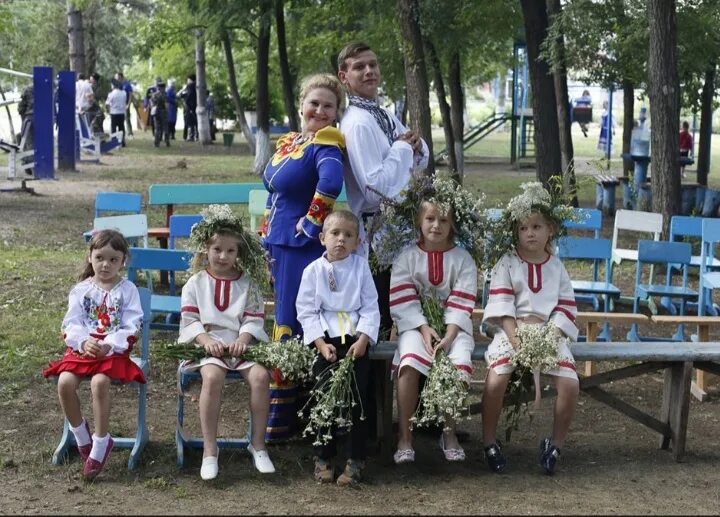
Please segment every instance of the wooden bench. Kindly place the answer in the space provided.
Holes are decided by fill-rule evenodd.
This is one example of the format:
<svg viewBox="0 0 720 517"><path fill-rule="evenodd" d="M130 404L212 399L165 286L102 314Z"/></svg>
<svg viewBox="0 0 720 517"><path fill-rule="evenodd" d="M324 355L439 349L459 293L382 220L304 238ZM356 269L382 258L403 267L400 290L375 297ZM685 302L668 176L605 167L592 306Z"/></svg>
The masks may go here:
<svg viewBox="0 0 720 517"><path fill-rule="evenodd" d="M670 324L677 325L681 324L696 325L697 329L696 337L698 342L705 343L710 341L709 336L710 327L720 324L720 317L712 316L690 316L668 315L655 315L651 317L651 322L659 324ZM691 392L700 402L704 401L707 396L705 371L701 368L697 368L695 379L691 385Z"/></svg>
<svg viewBox="0 0 720 517"><path fill-rule="evenodd" d="M720 343L667 342L620 343L606 342L573 343L570 348L576 361L598 361L631 362L635 364L618 367L595 375L580 377L580 388L582 392L618 411L660 434L660 448L668 450L672 444L673 458L681 462L685 450L690 397L691 377L693 367L720 375ZM396 342L382 341L370 350L370 359L380 363L375 381L377 408L377 433L380 444L380 451L384 458L390 458L394 447L393 417L393 384L390 378L391 364L396 348ZM604 384L654 372L663 369L665 378L659 418L648 414L600 387ZM472 354L473 361L482 361L488 345L477 344ZM551 389L542 391L542 397L555 396L555 391Z"/></svg>
<svg viewBox="0 0 720 517"><path fill-rule="evenodd" d="M596 209L601 210L604 215L613 215L615 212L615 194L616 188L620 183L620 179L614 176L598 174L593 177L596 183Z"/></svg>
<svg viewBox="0 0 720 517"><path fill-rule="evenodd" d="M176 205L242 204L248 204L250 191L254 189L265 189L263 183L199 183L195 184L151 184L148 193L148 206L166 205L165 224L163 227L148 228L148 236L158 238L161 247L167 247L167 240L169 236L169 228L170 218L173 214Z"/></svg>

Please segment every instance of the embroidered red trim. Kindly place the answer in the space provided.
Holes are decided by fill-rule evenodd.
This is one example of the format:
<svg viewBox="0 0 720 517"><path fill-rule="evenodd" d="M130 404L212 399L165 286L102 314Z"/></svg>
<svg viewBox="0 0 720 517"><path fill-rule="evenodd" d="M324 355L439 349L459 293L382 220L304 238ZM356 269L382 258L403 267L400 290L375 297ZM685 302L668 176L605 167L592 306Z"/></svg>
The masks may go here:
<svg viewBox="0 0 720 517"><path fill-rule="evenodd" d="M575 300L567 299L558 299L558 304L561 305L576 306L576 304Z"/></svg>
<svg viewBox="0 0 720 517"><path fill-rule="evenodd" d="M514 295L514 291L510 288L497 288L493 289L490 289L489 295L503 294L507 294Z"/></svg>
<svg viewBox="0 0 720 517"><path fill-rule="evenodd" d="M450 307L468 312L468 313L472 314L474 307L468 307L463 305L448 301L447 303L446 301L446 307Z"/></svg>
<svg viewBox="0 0 720 517"><path fill-rule="evenodd" d="M444 274L443 267L443 258L444 252L440 251L426 251L428 258L428 279L432 285L438 285L442 282Z"/></svg>
<svg viewBox="0 0 720 517"><path fill-rule="evenodd" d="M181 308L181 312L188 312L195 313L199 314L199 308L194 306L182 306Z"/></svg>
<svg viewBox="0 0 720 517"><path fill-rule="evenodd" d="M574 314L570 311L562 307L556 306L553 310L552 312L560 312L564 314L567 318L574 322L576 318Z"/></svg>
<svg viewBox="0 0 720 517"><path fill-rule="evenodd" d="M390 301L389 306L393 306L396 305L410 301L417 300L419 299L417 295L410 295L399 298Z"/></svg>
<svg viewBox="0 0 720 517"><path fill-rule="evenodd" d="M399 284L391 288L389 292L391 294L407 289L412 289L416 292L418 291L417 290L414 284L410 283L402 283L404 284Z"/></svg>
<svg viewBox="0 0 720 517"><path fill-rule="evenodd" d="M469 300L474 302L476 300L476 296L472 294L461 291L455 290L451 290L450 295L451 296L455 296Z"/></svg>
<svg viewBox="0 0 720 517"><path fill-rule="evenodd" d="M229 307L230 299L230 291L231 281L222 279L216 279L214 294L214 302L217 309L223 312Z"/></svg>

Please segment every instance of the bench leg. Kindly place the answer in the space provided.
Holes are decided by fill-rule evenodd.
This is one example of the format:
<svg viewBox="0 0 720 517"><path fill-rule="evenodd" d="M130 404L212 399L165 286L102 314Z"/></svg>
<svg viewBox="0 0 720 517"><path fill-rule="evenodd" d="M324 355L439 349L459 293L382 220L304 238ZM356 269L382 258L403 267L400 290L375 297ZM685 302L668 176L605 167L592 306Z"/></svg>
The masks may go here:
<svg viewBox="0 0 720 517"><path fill-rule="evenodd" d="M140 456L149 440L149 432L146 423L147 384L141 384L139 387L137 423L137 430L133 448L132 448L128 462L128 470L134 470L138 465L140 460Z"/></svg>
<svg viewBox="0 0 720 517"><path fill-rule="evenodd" d="M696 376L691 385L691 392L701 403L707 397L705 372L700 369L696 369ZM709 325L698 324L697 330L698 342L705 342L709 341Z"/></svg>
<svg viewBox="0 0 720 517"><path fill-rule="evenodd" d="M662 436L660 443L661 449L668 449L672 441L673 458L677 461L681 461L684 454L686 441L689 410L691 375L693 366L692 362L683 362L665 369L665 376L662 407L660 420L670 425L670 436Z"/></svg>
<svg viewBox="0 0 720 517"><path fill-rule="evenodd" d="M386 361L378 362L378 366L375 372L376 377L374 381L376 386L377 416L377 436L379 441L381 458L388 459L392 456L393 434L392 430L393 400L393 384L390 377L391 367L391 360Z"/></svg>
<svg viewBox="0 0 720 517"><path fill-rule="evenodd" d="M63 429L61 439L53 455L52 460L52 465L61 465L65 458L68 456L70 447L76 444L74 437L74 435L70 432L68 419L64 418Z"/></svg>
<svg viewBox="0 0 720 517"><path fill-rule="evenodd" d="M598 326L597 322L588 321L586 325L586 338L587 342L594 342L597 340L598 332ZM597 369L596 365L591 362L593 361L585 361L585 376L591 376L597 373Z"/></svg>

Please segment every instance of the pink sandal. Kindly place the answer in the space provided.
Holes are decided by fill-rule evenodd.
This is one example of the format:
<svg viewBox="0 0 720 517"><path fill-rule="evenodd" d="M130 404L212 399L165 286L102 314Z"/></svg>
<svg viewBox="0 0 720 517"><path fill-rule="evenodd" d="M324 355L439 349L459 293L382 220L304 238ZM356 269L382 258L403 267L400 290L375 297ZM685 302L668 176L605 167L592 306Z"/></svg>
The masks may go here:
<svg viewBox="0 0 720 517"><path fill-rule="evenodd" d="M399 449L394 453L393 457L395 464L399 464L413 462L415 461L415 451L411 448L409 449Z"/></svg>
<svg viewBox="0 0 720 517"><path fill-rule="evenodd" d="M451 462L464 461L466 457L464 449L460 448L452 449L445 449L444 434L443 432L440 437L439 445L444 454L446 460Z"/></svg>

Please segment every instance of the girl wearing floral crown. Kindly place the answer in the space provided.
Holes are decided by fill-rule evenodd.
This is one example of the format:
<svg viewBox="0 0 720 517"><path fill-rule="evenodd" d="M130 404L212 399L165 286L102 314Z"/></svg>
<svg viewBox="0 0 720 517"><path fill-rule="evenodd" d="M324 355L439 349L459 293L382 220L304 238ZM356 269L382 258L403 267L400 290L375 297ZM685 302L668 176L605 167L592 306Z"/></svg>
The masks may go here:
<svg viewBox="0 0 720 517"><path fill-rule="evenodd" d="M483 394L482 411L483 440L486 459L491 472L501 473L506 466L506 460L496 436L496 428L503 406L503 400L514 365L512 359L519 345L515 332L520 326L551 324L557 336L577 340L578 331L575 324L576 304L570 278L562 263L552 252L552 241L563 228L562 222L570 212L569 207L561 205L540 183L526 183L521 186L524 192L511 200L498 223L494 233L495 251L504 253L492 270L488 302L485 308L483 321L498 327L485 355L488 373ZM540 444L540 464L548 475L553 473L575 412L579 388L574 359L567 345L567 339L558 339L558 355L557 366L544 373L553 376L558 395L555 403L552 436L542 440Z"/></svg>
<svg viewBox="0 0 720 517"><path fill-rule="evenodd" d="M474 346L471 316L475 305L477 289L477 269L474 257L479 250L480 239L477 233L481 225L473 224L478 202L450 178L440 175L430 184L414 183L406 194L407 199L419 206L414 223L419 236L417 242L404 250L393 262L390 287L390 311L399 331L398 346L391 368L397 377L397 399L399 419L399 438L394 460L397 464L415 461L415 452L412 445L411 419L418 403L418 390L421 376L428 376L435 352L442 347L467 383L473 371L471 356ZM447 461L464 461L465 453L457 439L454 422L446 416L446 427L440 438L440 447ZM424 312L423 302L425 297L437 298L442 324L447 330L432 327L441 325ZM403 212L396 207L395 213Z"/></svg>
<svg viewBox="0 0 720 517"><path fill-rule="evenodd" d="M248 447L257 470L263 473L272 473L275 469L266 449L264 440L270 404L270 373L262 365L240 358L252 340L269 341L264 329L264 304L260 291L260 287L267 284L262 246L258 238L243 229L241 222L232 212L228 205L212 205L203 212L204 219L192 227L190 241L196 252L193 265L198 271L183 286L181 300L181 317L179 343L194 343L205 350L207 357L196 363L191 361L185 364L185 368L198 368L202 377L202 385L199 403L200 417L204 446L202 465L200 473L203 480L214 479L218 473L218 455L217 436L221 398L227 370L238 370L250 386L251 442Z"/></svg>
<svg viewBox="0 0 720 517"><path fill-rule="evenodd" d="M130 359L129 354L141 332L143 313L136 285L119 275L128 256L128 244L122 234L114 230L101 230L92 235L84 270L69 295L68 309L62 323L63 339L67 347L63 358L50 364L43 372L44 377L58 376L58 396L83 462L83 476L91 480L101 472L113 448L114 442L108 431L110 411L110 380L126 383L135 381L145 383L144 372ZM90 378L95 431L91 436L89 424L82 416L77 390L82 378Z"/></svg>

